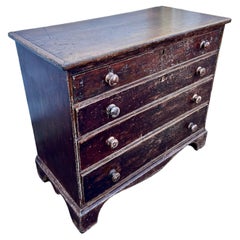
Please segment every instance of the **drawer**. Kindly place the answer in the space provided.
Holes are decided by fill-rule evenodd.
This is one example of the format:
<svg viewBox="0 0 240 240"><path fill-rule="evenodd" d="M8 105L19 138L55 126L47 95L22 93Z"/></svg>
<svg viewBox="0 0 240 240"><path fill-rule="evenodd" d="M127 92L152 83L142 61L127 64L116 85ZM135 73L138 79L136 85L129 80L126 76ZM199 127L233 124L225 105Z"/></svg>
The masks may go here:
<svg viewBox="0 0 240 240"><path fill-rule="evenodd" d="M78 75L73 75L72 79L73 81L73 101L75 103L113 89L114 87L118 87L155 73L198 56L202 55L214 50L219 49L223 29L215 30L215 31L193 37L183 38L177 40L166 41L160 44L156 47L148 51L144 54L138 55L128 59L113 63L105 64L96 69L82 73ZM105 81L106 75L110 72L118 75L119 81L115 86L108 85ZM210 43L207 48L199 47L204 40Z"/></svg>
<svg viewBox="0 0 240 240"><path fill-rule="evenodd" d="M212 83L212 79L200 85L181 93L170 99L161 102L157 102L141 112L109 128L102 132L96 133L93 137L80 144L80 148L81 168L84 169L97 162L127 145L151 131L159 127L178 116L196 107L200 104L199 100L203 103L208 101L210 97ZM198 96L198 100L193 100L193 96ZM80 140L84 141L84 139Z"/></svg>
<svg viewBox="0 0 240 240"><path fill-rule="evenodd" d="M159 75L152 78L147 79L143 81L137 85L113 95L106 97L91 104L86 106L80 106L76 108L77 120L77 131L79 136L91 131L124 115L168 94L202 79L204 77L214 74L217 59L217 55L213 55L202 59L196 62L190 63L170 72L163 75ZM109 106L114 106L120 110L120 114L116 117L116 115L112 115L108 114L106 110ZM198 74L196 74L196 70L198 67L202 67L206 69L206 73L202 77Z"/></svg>
<svg viewBox="0 0 240 240"><path fill-rule="evenodd" d="M191 129L189 128L189 124L193 123L197 125L199 130L200 129L204 128L207 111L207 107L204 107L167 128L156 134L149 137L144 138L141 142L131 149L125 152L121 155L113 159L109 162L104 165L97 168L88 173L82 175L82 179L84 188L85 203L89 201L101 194L112 187L117 183L115 182L121 181L129 175L133 173L140 168L150 161L174 146L181 141L193 134Z"/></svg>

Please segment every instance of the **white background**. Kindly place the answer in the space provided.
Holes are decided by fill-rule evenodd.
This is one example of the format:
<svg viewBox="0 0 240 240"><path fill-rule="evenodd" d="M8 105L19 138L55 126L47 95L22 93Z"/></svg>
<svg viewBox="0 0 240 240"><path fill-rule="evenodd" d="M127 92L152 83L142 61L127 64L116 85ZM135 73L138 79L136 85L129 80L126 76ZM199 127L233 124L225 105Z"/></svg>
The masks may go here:
<svg viewBox="0 0 240 240"><path fill-rule="evenodd" d="M166 240L171 239L197 240L208 239L240 239L240 178L239 135L240 131L239 104L239 39L240 23L238 1L231 0L225 1L212 1L208 0L192 1L181 0L175 1L123 1L78 1L74 0L62 1L36 1L24 0L18 1L8 0L0 7L0 34L1 38L0 47L0 64L1 68L0 93L1 114L0 177L0 239L89 239L162 239ZM41 182L36 172L34 160L36 154L36 150L15 46L13 41L6 36L9 31L13 31L93 18L141 9L160 5L169 6L216 15L231 17L233 21L226 26L219 58L207 123L208 137L205 147L197 152L188 147L178 154L161 172L138 185L122 192L105 203L99 215L98 224L82 235L77 231L70 218L67 207L61 196L55 194L50 183Z"/></svg>

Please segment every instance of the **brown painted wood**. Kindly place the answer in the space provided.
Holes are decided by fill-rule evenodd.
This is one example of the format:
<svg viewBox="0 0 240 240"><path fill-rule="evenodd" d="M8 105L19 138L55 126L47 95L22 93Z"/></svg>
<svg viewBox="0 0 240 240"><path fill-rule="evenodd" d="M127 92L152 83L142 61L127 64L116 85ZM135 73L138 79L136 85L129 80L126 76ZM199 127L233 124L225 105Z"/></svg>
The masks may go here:
<svg viewBox="0 0 240 240"><path fill-rule="evenodd" d="M105 81L105 76L111 71L112 71L119 76L119 83L114 88L137 80L146 76L150 75L188 60L205 54L214 50L219 50L223 28L211 32L188 38L183 37L176 42L174 41L167 41L160 45L147 51L146 53L139 56L130 57L129 59L111 64L105 64L104 66L92 71L84 73L78 76L73 76L73 98L75 103L77 102L113 89L113 87L109 86ZM203 40L208 40L210 44L209 48L203 50L199 47Z"/></svg>
<svg viewBox="0 0 240 240"><path fill-rule="evenodd" d="M86 100L86 107L84 103L79 104L79 108L76 109L78 121L78 135L80 136L116 119L108 116L106 109L110 104L114 104L120 108L121 112L118 118L123 116L126 114L162 97L179 89L198 81L203 78L196 74L196 69L200 66L205 67L207 71L205 77L214 74L217 59L217 55L212 55L212 56L192 62L191 64L184 65L179 68L175 70L169 71L166 73L159 74L139 82L139 84L127 90L111 95L108 97L105 96L100 100L95 103L88 105Z"/></svg>
<svg viewBox="0 0 240 240"><path fill-rule="evenodd" d="M25 89L30 114L35 138L38 156L42 159L61 182L73 199L77 202L79 202L78 190L73 140L72 123L70 112L70 104L69 99L66 73L60 69L38 57L27 49L18 44L17 47Z"/></svg>
<svg viewBox="0 0 240 240"><path fill-rule="evenodd" d="M166 7L157 7L149 9L143 10L130 13L90 20L35 29L30 30L26 30L10 33L10 36L19 42L49 61L62 67L66 70L80 65L111 58L124 52L129 51L157 42L162 42L168 38L175 37L179 35L185 35L192 31L218 25L223 25L231 20L229 18L225 18Z"/></svg>
<svg viewBox="0 0 240 240"><path fill-rule="evenodd" d="M80 231L84 232L95 223L102 205L113 195L149 177L159 170L178 152L190 143L197 150L205 144L206 137L205 122L215 69L224 26L231 19L165 7L158 7L125 14L61 25L8 33L16 42L37 149L36 163L39 176L44 181L50 181L57 193L61 194L66 202L73 221ZM121 115L114 120L106 119L105 111L110 102L121 106ZM105 75L112 71L119 76L119 83L113 87L105 83ZM119 140L119 146L113 151L106 148L106 139L113 135ZM191 99L195 93L202 96L202 103L194 103ZM195 70L199 67L206 69L206 76L197 76ZM193 132L196 123L199 130ZM205 48L201 47L204 40Z"/></svg>
<svg viewBox="0 0 240 240"><path fill-rule="evenodd" d="M84 194L86 202L91 200L101 194L105 191L110 188L115 184L112 180L109 174L112 169L116 169L121 175L121 180L122 180L129 175L141 167L152 159L156 157L165 151L169 149L182 140L193 133L188 129L188 124L192 122L197 124L199 129L204 128L207 110L207 107L200 110L187 117L170 127L157 134L152 136L148 139L144 139L140 144L135 147L124 153L120 156L115 158L108 163L83 176L82 178L84 189Z"/></svg>
<svg viewBox="0 0 240 240"><path fill-rule="evenodd" d="M211 89L212 81L209 81L199 86L186 91L179 95L163 102L158 103L144 111L138 114L133 116L125 121L119 124L117 123L113 126L108 128L104 131L97 134L93 137L80 145L81 168L84 169L99 161L105 157L115 152L125 146L131 143L137 139L143 136L156 128L160 127L167 122L182 114L187 111L192 109L198 105L192 101L192 97L196 93L202 97L202 102L208 102L210 98ZM106 144L106 140L113 135L119 142L118 148L112 149Z"/></svg>
<svg viewBox="0 0 240 240"><path fill-rule="evenodd" d="M106 201L113 196L119 192L136 184L150 177L155 174L165 166L171 159L175 155L183 148L189 144L199 148L204 146L205 140L206 140L207 132L204 130L199 133L191 135L190 139L186 139L172 149L172 151L168 152L162 156L160 155L158 159L154 159L154 163L144 165L147 166L142 170L140 174L137 173L132 177L120 185L116 188L112 188L112 190L102 197L100 197L94 201L88 203L83 205L81 209L76 205L75 205L73 200L64 189L60 182L59 182L40 158L36 158L37 167L39 171L45 175L44 179L49 179L55 186L60 192L67 204L72 219L74 223L81 233L83 233L96 223L98 219L98 215L101 208Z"/></svg>

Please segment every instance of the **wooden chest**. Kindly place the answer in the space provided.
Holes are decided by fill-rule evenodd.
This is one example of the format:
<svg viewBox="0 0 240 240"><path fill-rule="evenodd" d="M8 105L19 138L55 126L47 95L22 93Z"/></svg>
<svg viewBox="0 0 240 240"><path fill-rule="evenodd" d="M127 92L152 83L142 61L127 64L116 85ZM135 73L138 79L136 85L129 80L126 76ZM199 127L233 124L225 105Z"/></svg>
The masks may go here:
<svg viewBox="0 0 240 240"><path fill-rule="evenodd" d="M97 221L98 214L105 201L118 192L143 180L160 170L177 153L187 145L191 145L197 150L204 145L207 133L205 124L215 70L224 27L231 19L164 7L157 7L150 9L108 17L60 25L8 33L16 42L37 149L36 165L42 181L50 181L57 193L61 194L66 202L74 223L81 232L85 231Z"/></svg>

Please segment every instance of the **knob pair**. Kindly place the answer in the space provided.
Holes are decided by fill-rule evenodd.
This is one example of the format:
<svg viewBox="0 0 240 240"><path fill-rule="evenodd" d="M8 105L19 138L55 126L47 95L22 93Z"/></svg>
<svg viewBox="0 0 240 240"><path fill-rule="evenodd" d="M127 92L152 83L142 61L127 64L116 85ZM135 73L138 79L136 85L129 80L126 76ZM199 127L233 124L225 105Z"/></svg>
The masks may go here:
<svg viewBox="0 0 240 240"><path fill-rule="evenodd" d="M120 108L118 107L114 104L110 104L107 108L106 110L107 114L113 118L115 118L119 116L120 112ZM113 149L117 148L119 143L117 139L114 137L113 136L109 137L106 141L107 145L110 146L111 149Z"/></svg>

